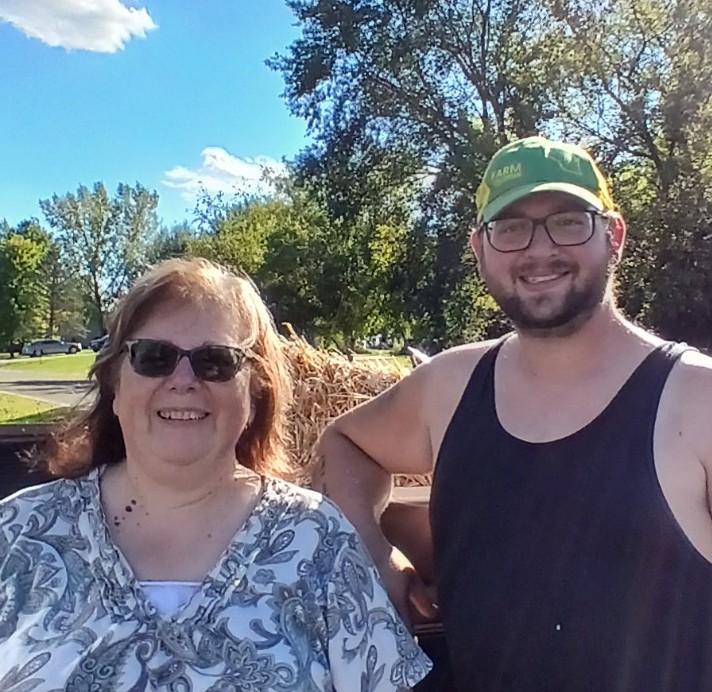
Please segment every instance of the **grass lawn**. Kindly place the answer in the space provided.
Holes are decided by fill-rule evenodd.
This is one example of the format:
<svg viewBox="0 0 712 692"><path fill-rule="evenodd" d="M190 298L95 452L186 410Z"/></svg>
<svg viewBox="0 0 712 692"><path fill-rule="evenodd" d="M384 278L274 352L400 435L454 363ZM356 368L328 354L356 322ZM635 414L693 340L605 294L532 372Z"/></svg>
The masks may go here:
<svg viewBox="0 0 712 692"><path fill-rule="evenodd" d="M0 368L12 369L23 373L27 373L33 376L45 376L52 379L75 379L79 380L86 379L88 371L95 359L96 354L89 349L76 354L67 355L61 354L32 358L24 356L11 359L0 359Z"/></svg>
<svg viewBox="0 0 712 692"><path fill-rule="evenodd" d="M403 369L411 370L413 366L410 356L399 355L395 355L391 356L396 360Z"/></svg>
<svg viewBox="0 0 712 692"><path fill-rule="evenodd" d="M372 359L385 362L395 361L400 368L406 370L412 369L412 364L409 356L394 355L387 351L383 351L370 352L367 354L358 354L354 357L357 359Z"/></svg>
<svg viewBox="0 0 712 692"><path fill-rule="evenodd" d="M7 354L0 354L0 369L12 369L19 373L27 373L28 377L45 377L49 379L70 379L81 380L86 379L88 372L95 359L96 354L88 349L77 354L69 355L56 355L33 358L23 356L12 359L7 358ZM354 356L359 359L372 358L383 362L395 361L401 369L408 370L412 368L411 362L408 356L393 355L388 351L383 350Z"/></svg>
<svg viewBox="0 0 712 692"><path fill-rule="evenodd" d="M62 418L67 409L54 407L50 404L38 401L28 397L14 395L0 392L0 424L34 424L55 422Z"/></svg>

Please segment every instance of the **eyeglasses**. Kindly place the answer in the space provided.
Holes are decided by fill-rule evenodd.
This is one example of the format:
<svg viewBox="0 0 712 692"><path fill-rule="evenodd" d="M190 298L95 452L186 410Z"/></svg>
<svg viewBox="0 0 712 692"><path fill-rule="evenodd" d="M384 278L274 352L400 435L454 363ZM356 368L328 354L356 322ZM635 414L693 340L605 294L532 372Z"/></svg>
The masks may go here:
<svg viewBox="0 0 712 692"><path fill-rule="evenodd" d="M136 339L126 341L129 361L134 371L139 375L152 378L167 377L174 372L181 358L187 357L196 376L202 380L210 382L224 382L233 379L239 371L246 357L245 352L237 347L217 345L206 345L187 350L182 349L169 342L150 339Z"/></svg>
<svg viewBox="0 0 712 692"><path fill-rule="evenodd" d="M542 219L536 219L525 217L498 219L482 224L490 244L498 252L513 252L525 250L531 245L536 227L542 225L552 243L559 246L575 246L584 244L590 240L594 233L596 217L606 216L595 210L561 212L552 214Z"/></svg>

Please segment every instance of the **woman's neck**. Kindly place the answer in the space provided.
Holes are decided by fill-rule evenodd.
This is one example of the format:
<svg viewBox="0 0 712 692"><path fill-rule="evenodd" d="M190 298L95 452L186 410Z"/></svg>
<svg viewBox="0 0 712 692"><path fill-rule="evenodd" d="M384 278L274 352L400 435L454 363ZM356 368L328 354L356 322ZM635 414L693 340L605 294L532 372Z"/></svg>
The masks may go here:
<svg viewBox="0 0 712 692"><path fill-rule="evenodd" d="M227 460L220 463L208 464L204 462L178 467L173 464L157 461L137 460L128 455L125 462L107 470L109 475L105 474L105 485L114 495L124 497L128 508L132 502L144 506L150 505L157 512L183 510L199 511L204 506L214 507L219 500L239 492L245 478L257 476L253 472L238 466L234 460Z"/></svg>
<svg viewBox="0 0 712 692"><path fill-rule="evenodd" d="M236 533L244 525L260 498L262 485L260 476L246 469L241 473L233 468L217 467L212 471L203 464L198 472L188 469L174 470L171 474L162 466L154 466L144 461L140 466L128 461L106 468L101 479L101 501L110 537L122 552L137 579L156 580L202 581L207 573L214 567Z"/></svg>

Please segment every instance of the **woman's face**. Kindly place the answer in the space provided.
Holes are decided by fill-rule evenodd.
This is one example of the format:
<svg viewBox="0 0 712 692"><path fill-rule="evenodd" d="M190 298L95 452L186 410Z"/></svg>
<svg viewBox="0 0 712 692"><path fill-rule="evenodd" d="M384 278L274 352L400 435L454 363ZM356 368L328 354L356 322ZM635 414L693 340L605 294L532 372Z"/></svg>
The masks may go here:
<svg viewBox="0 0 712 692"><path fill-rule="evenodd" d="M187 357L181 358L172 375L154 378L137 375L125 354L120 367L113 405L114 412L119 420L126 446L127 458L143 464L155 461L182 466L198 463L209 465L216 463L234 464L236 444L250 417L250 367L246 362L234 379L224 382L206 382L196 376ZM152 339L166 341L186 350L205 345L241 346L242 341L238 321L230 311L214 306L196 306L173 303L159 306L142 327L131 335L131 339Z"/></svg>

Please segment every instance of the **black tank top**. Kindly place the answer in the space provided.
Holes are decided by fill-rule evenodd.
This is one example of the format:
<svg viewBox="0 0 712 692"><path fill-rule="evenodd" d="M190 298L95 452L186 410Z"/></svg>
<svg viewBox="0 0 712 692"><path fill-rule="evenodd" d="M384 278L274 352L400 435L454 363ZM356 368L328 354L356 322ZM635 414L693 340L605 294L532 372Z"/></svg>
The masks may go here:
<svg viewBox="0 0 712 692"><path fill-rule="evenodd" d="M649 354L598 417L575 434L549 443L528 443L505 432L495 411L494 364L501 342L484 355L474 371L442 442L434 477L431 512L440 605L455 680L461 692L511 691L516 692L712 692L712 566L694 549L672 515L659 486L653 460L653 431L661 392L672 366L686 347L668 343Z"/></svg>

